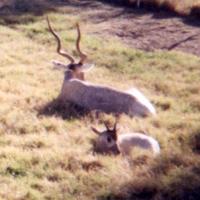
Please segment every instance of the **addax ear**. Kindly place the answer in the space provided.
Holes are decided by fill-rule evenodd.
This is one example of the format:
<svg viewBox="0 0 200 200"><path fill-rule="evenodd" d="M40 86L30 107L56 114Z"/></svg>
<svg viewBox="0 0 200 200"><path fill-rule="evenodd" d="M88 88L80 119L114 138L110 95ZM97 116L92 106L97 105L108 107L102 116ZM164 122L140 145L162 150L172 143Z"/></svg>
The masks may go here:
<svg viewBox="0 0 200 200"><path fill-rule="evenodd" d="M91 130L95 133L99 135L101 134L101 132L95 128L93 127L91 127Z"/></svg>
<svg viewBox="0 0 200 200"><path fill-rule="evenodd" d="M83 64L81 68L82 70L86 72L87 71L91 70L95 65L96 64Z"/></svg>
<svg viewBox="0 0 200 200"><path fill-rule="evenodd" d="M59 68L66 69L67 67L67 65L59 61L55 60L52 61L52 62L54 66L54 69L61 69Z"/></svg>

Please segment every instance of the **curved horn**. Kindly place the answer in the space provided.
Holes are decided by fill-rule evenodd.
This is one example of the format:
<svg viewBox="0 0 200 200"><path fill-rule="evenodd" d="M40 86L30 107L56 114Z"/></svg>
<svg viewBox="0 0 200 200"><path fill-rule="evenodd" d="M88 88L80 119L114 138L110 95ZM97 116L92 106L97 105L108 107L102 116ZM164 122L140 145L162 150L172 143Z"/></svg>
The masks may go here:
<svg viewBox="0 0 200 200"><path fill-rule="evenodd" d="M114 124L113 131L117 131L117 125L120 119L120 114L116 114L115 123Z"/></svg>
<svg viewBox="0 0 200 200"><path fill-rule="evenodd" d="M87 57L87 55L83 53L80 49L80 45L81 35L79 24L78 23L76 24L78 36L77 37L76 43L76 47L80 57L80 59L79 63L82 64L83 64L85 60Z"/></svg>
<svg viewBox="0 0 200 200"><path fill-rule="evenodd" d="M70 62L73 63L75 62L74 58L62 50L61 49L61 41L59 37L54 31L50 24L50 22L48 18L49 17L46 18L47 20L49 30L55 38L57 42L57 53L67 58L67 60L68 58Z"/></svg>
<svg viewBox="0 0 200 200"><path fill-rule="evenodd" d="M109 126L107 122L104 122L104 124L107 130L109 131L110 130Z"/></svg>
<svg viewBox="0 0 200 200"><path fill-rule="evenodd" d="M113 128L113 131L117 131L117 121L116 121Z"/></svg>

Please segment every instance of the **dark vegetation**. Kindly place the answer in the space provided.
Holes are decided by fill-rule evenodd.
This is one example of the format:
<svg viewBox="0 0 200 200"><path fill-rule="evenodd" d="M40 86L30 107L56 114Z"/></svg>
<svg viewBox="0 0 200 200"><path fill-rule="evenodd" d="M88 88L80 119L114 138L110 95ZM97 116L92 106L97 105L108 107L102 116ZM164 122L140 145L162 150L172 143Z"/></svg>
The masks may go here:
<svg viewBox="0 0 200 200"><path fill-rule="evenodd" d="M0 4L1 14L9 14L18 13L16 14L25 13L32 13L38 15L40 15L46 11L51 10L55 10L57 6L61 6L67 4L75 6L80 6L80 4L83 6L89 6L87 5L93 6L93 0L76 1L70 0L30 0L32 1L26 0L8 0L4 2L4 1ZM177 11L176 9L176 5L177 1L171 1L167 0L165 1L157 0L143 1L141 0L141 3L140 8L144 8L150 11L156 11L165 10L173 12L182 15L196 16L200 17L200 2L196 3L197 4L191 5L189 3L189 11L185 12L184 10ZM136 1L130 0L95 0L102 2L120 6L126 6L130 8L135 8L136 6ZM179 4L184 4L188 0L184 0Z"/></svg>
<svg viewBox="0 0 200 200"><path fill-rule="evenodd" d="M51 102L50 102L43 106L38 107L40 108L35 108L39 111L39 115L52 116L58 116L63 118L64 119L68 119L68 120L76 118L80 118L81 119L83 117L88 116L92 113L90 111L84 108L72 103L68 102L63 102L58 99L56 99Z"/></svg>
<svg viewBox="0 0 200 200"><path fill-rule="evenodd" d="M144 8L150 11L158 11L163 10L176 14L184 16L193 16L200 17L200 2L194 3L187 3L190 1L186 0L179 1L175 0L173 1L167 0L161 1L163 0L141 0L140 7L140 8ZM118 5L121 6L133 7L134 9L136 6L136 0L100 0L100 1ZM182 3L183 5L181 8L182 9L177 9L177 4L181 5ZM186 5L185 7L184 5L185 3Z"/></svg>

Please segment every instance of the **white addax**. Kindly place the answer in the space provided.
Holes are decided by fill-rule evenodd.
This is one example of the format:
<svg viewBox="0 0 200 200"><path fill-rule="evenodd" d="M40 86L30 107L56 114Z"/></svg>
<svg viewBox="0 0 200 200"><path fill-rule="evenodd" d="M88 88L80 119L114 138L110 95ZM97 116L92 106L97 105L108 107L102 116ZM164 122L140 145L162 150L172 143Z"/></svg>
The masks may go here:
<svg viewBox="0 0 200 200"><path fill-rule="evenodd" d="M68 64L64 64L58 61L53 61L54 64L59 67L63 67L66 69L63 83L61 91L59 98L62 102L71 102L89 110L97 110L102 111L106 113L124 113L132 117L137 116L143 117L149 115L155 115L156 113L155 109L148 99L138 90L136 88L126 92L117 90L113 88L99 85L95 85L91 83L85 81L84 76L84 72L91 68L93 65L85 64L84 63L87 58L86 54L80 50L80 45L81 35L79 25L77 24L77 28L78 36L76 42L76 47L80 60L76 63L74 58L67 53L61 49L61 42L59 36L55 33L50 24L50 23L47 17L48 26L50 31L53 35L57 42L57 53L67 58L71 62Z"/></svg>
<svg viewBox="0 0 200 200"><path fill-rule="evenodd" d="M99 153L106 154L120 154L120 153L125 156L131 155L130 154L134 147L138 147L152 152L155 156L156 155L160 153L160 147L158 141L156 140L152 137L145 135L141 133L136 133L118 134L118 131L116 127L116 122L113 129L111 129L107 126L106 125L106 130L102 131L97 130L96 128L92 127L92 129L98 136L95 143L94 150Z"/></svg>

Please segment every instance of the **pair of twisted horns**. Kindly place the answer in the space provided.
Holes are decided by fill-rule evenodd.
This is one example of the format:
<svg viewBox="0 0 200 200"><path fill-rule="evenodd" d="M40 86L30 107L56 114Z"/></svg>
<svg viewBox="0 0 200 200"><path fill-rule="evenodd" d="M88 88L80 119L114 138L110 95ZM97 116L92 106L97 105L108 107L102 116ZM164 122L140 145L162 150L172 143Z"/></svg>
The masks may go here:
<svg viewBox="0 0 200 200"><path fill-rule="evenodd" d="M75 63L75 59L70 55L64 51L62 49L61 45L61 41L57 33L55 33L55 32L51 26L50 22L48 17L47 16L47 21L49 29L49 30L55 38L57 42L57 53L62 56L63 56L69 60L71 64ZM85 54L80 50L80 46L81 34L79 25L77 22L76 26L78 35L77 37L76 44L76 48L78 53L80 57L79 64L83 64L87 57L86 54Z"/></svg>

